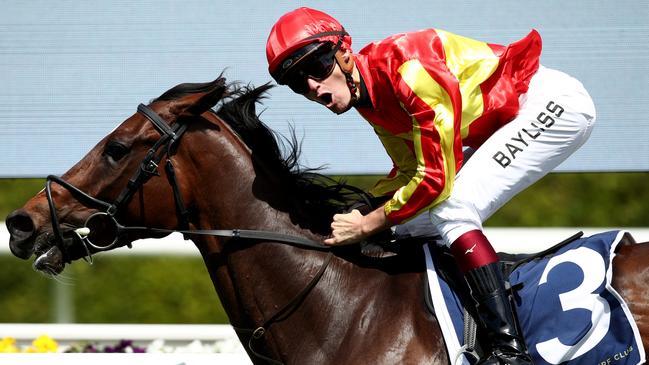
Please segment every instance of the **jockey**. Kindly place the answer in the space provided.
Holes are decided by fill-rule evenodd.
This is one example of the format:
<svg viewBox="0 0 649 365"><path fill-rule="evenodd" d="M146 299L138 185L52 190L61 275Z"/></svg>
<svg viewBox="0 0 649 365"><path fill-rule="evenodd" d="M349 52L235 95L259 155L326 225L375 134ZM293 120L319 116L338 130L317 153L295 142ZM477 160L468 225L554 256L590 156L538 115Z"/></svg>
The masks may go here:
<svg viewBox="0 0 649 365"><path fill-rule="evenodd" d="M592 100L580 82L564 73L540 66L541 38L535 30L520 40L508 45L493 44L467 38L439 29L430 29L398 34L368 45L356 54L352 53L351 37L336 19L320 11L303 7L284 14L271 29L266 48L270 74L277 82L340 115L353 107L370 124L394 163L392 171L375 185L370 193L392 197L383 206L363 216L358 210L333 216L331 237L324 241L330 246L356 243L377 232L414 219L425 219L450 249L470 288L476 302L481 324L490 342L481 364L532 364L510 303L496 253L482 231L482 223L509 200L560 164L588 139L595 121L595 110ZM470 160L465 160L463 153L466 148L474 151Z"/></svg>

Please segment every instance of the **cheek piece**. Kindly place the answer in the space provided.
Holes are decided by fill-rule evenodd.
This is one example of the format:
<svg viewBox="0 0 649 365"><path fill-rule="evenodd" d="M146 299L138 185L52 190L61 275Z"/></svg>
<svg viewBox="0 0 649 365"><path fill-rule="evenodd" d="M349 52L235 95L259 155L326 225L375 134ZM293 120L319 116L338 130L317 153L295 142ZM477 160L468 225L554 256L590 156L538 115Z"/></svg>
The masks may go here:
<svg viewBox="0 0 649 365"><path fill-rule="evenodd" d="M346 82L351 94L350 107L354 106L358 100L357 93L358 89L354 82L352 77L352 73L354 65L353 57L350 55L349 60L345 61L341 53L337 52L335 56L337 62L341 68L345 76Z"/></svg>

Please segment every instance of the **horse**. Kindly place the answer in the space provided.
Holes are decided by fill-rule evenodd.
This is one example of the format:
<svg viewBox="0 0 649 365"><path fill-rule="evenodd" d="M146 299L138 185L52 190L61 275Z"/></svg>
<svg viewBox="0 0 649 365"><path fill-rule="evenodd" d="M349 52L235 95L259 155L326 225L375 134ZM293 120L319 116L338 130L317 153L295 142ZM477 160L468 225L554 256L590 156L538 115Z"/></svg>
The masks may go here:
<svg viewBox="0 0 649 365"><path fill-rule="evenodd" d="M331 217L354 199L343 182L333 181L316 171L299 166L299 145L293 132L291 139L277 136L260 120L255 109L272 85L257 86L230 84L221 76L212 82L179 84L145 105L119 125L61 177L48 176L46 188L6 218L12 253L23 260L35 255L34 268L50 275L58 275L73 261L126 245L140 238L161 237L179 230L198 248L230 322L254 363L318 364L444 364L450 362L437 319L425 303L426 271L421 245L404 246L395 255L368 255L357 245L329 249L319 244L330 232ZM649 244L620 245L614 264L614 286L625 298L641 330L644 346L649 346L649 308L646 288L649 271L644 269L649 257Z"/></svg>

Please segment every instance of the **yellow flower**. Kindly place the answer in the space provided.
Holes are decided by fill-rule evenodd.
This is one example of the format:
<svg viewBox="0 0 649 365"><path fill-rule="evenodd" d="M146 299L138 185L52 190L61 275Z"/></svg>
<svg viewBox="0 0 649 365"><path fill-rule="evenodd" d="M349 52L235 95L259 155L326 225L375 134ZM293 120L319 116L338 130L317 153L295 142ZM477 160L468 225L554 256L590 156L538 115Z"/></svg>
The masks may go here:
<svg viewBox="0 0 649 365"><path fill-rule="evenodd" d="M31 346L25 349L25 352L32 353L38 353L57 352L58 348L58 343L50 337L46 335L41 335L33 341Z"/></svg>
<svg viewBox="0 0 649 365"><path fill-rule="evenodd" d="M9 337L5 337L0 340L0 353L16 353L20 351L16 345L16 340L13 338Z"/></svg>

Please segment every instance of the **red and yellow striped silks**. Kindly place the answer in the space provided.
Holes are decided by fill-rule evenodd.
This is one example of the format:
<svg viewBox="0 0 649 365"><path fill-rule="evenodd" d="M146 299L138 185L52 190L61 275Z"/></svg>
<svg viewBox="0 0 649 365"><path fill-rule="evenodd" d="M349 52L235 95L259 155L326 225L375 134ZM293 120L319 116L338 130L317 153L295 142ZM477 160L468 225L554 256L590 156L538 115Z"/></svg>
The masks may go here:
<svg viewBox="0 0 649 365"><path fill-rule="evenodd" d="M482 42L435 29L428 29L416 32L398 34L367 46L356 56L356 63L367 87L373 108L357 108L361 115L370 122L395 165L390 174L376 184L371 193L377 195L392 194L392 198L385 206L387 216L394 223L400 223L441 202L450 195L455 177L462 164L462 147L469 146L476 148L495 131L513 118L518 110L518 96L526 91L531 77L538 68L541 45L540 35L535 30L520 41L504 46Z"/></svg>

